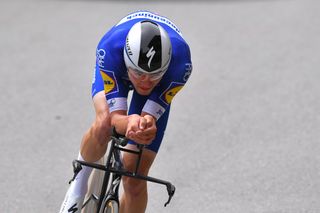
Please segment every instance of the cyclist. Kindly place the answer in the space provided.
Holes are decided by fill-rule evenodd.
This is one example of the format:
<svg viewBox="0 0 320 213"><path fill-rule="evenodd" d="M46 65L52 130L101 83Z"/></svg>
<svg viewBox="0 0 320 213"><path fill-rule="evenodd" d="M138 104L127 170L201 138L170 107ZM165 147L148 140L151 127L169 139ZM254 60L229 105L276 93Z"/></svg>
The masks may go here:
<svg viewBox="0 0 320 213"><path fill-rule="evenodd" d="M92 98L96 114L96 118L89 130L83 136L78 159L90 162L96 162L105 154L108 140L110 140L111 126L115 126L116 130L130 139L127 148L136 149L135 143L145 144L146 148L143 154L139 173L147 175L159 149L167 123L172 99L186 83L192 71L192 65L189 47L183 38L178 28L167 18L148 11L137 11L126 16L103 36L98 45L96 52L96 64L92 86ZM120 212L125 213L145 212L147 203L147 182L126 177L122 177L124 191L120 199ZM80 212L87 189L87 182L92 169L88 167L83 168L72 183L61 206L60 213L75 212ZM135 156L131 154L123 154L123 165L129 170L135 169ZM128 94L129 90L133 90L129 110L127 106Z"/></svg>

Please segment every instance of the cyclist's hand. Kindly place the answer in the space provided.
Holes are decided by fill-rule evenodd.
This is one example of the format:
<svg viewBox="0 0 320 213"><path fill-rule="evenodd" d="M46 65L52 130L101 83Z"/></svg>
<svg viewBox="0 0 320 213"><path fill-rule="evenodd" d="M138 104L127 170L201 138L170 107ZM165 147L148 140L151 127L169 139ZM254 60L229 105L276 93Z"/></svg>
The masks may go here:
<svg viewBox="0 0 320 213"><path fill-rule="evenodd" d="M137 137L140 137L144 139L144 140L148 140L150 144L153 141L156 136L157 129L156 125L156 121L154 117L150 115L145 115L144 114L143 119L140 120L140 131L137 132Z"/></svg>
<svg viewBox="0 0 320 213"><path fill-rule="evenodd" d="M143 144L150 144L154 138L155 138L157 129L156 126L156 122L154 118L152 116L148 115L143 116L135 115L130 115L129 118L128 124L127 126L126 137L138 143Z"/></svg>

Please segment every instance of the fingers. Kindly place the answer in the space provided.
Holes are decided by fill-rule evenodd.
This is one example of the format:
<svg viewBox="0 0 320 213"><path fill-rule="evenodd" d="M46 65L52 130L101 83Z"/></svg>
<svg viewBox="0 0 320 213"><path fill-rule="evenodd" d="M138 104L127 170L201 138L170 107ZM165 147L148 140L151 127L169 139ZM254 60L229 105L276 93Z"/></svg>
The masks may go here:
<svg viewBox="0 0 320 213"><path fill-rule="evenodd" d="M126 137L138 143L145 144L149 144L155 139L157 130L155 120L152 116L148 115L142 116L144 117L137 115L131 115L129 119L128 125L127 128Z"/></svg>
<svg viewBox="0 0 320 213"><path fill-rule="evenodd" d="M148 128L153 127L151 126L155 125L155 120L152 116L148 115L145 115L144 118L146 119L147 127Z"/></svg>
<svg viewBox="0 0 320 213"><path fill-rule="evenodd" d="M136 142L142 144L146 144L146 145L150 144L155 138L156 136L156 130L150 129L143 131L132 132L132 134L130 134L130 139Z"/></svg>
<svg viewBox="0 0 320 213"><path fill-rule="evenodd" d="M147 119L143 117L141 117L139 122L139 126L140 130L143 130L147 128Z"/></svg>
<svg viewBox="0 0 320 213"><path fill-rule="evenodd" d="M151 144L151 143L154 139L155 137L151 135L149 136L139 136L138 134L134 134L132 138L130 139L136 142L137 143L147 145Z"/></svg>
<svg viewBox="0 0 320 213"><path fill-rule="evenodd" d="M157 124L155 124L155 120L152 116L148 115L146 115L140 118L140 129L143 130L148 129L146 128L151 128Z"/></svg>
<svg viewBox="0 0 320 213"><path fill-rule="evenodd" d="M141 136L145 135L147 137L155 137L156 133L157 130L156 125L155 119L151 116L150 115L146 115L142 117L141 121L145 122L144 123L144 127L145 127L142 132L138 132L138 135Z"/></svg>
<svg viewBox="0 0 320 213"><path fill-rule="evenodd" d="M126 134L125 136L131 140L135 133L136 132L139 130L140 116L136 115L130 115L128 119L127 129Z"/></svg>

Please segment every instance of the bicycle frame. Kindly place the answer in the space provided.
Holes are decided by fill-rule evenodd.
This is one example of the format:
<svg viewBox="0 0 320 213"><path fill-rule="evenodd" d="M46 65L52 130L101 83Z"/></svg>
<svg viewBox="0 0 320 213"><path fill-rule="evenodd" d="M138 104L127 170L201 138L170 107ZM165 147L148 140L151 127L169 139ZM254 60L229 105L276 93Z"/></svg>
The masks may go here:
<svg viewBox="0 0 320 213"><path fill-rule="evenodd" d="M106 164L104 165L77 160L73 160L74 176L70 182L74 180L76 176L81 170L82 166L86 166L101 170L105 172L102 186L99 198L96 195L92 194L87 201L84 202L82 208L87 205L89 201L93 199L97 204L97 213L99 213L103 200L109 196L119 202L119 198L118 197L120 181L122 176L126 176L159 184L165 185L169 196L168 201L163 205L166 206L170 203L175 191L175 186L170 183L170 182L148 176L143 176L138 174L138 170L140 165L144 145L137 144L138 149L137 151L128 149L121 147L126 145L128 140L123 137L119 135L114 131L112 138L111 144L110 148L108 152ZM135 171L131 172L124 169L122 164L120 151L134 154L138 156L136 163ZM111 179L110 180L110 175L113 175Z"/></svg>

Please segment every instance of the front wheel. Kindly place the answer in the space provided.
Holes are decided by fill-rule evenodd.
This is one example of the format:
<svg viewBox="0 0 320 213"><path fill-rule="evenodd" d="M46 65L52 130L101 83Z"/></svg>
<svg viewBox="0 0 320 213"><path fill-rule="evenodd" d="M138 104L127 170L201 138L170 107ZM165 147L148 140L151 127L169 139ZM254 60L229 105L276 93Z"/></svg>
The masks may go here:
<svg viewBox="0 0 320 213"><path fill-rule="evenodd" d="M119 213L119 204L116 200L110 199L107 200L107 201L102 204L101 208L100 213Z"/></svg>

